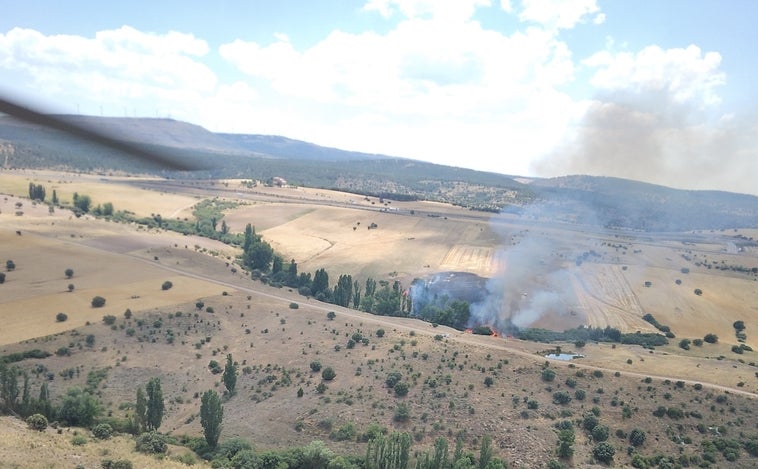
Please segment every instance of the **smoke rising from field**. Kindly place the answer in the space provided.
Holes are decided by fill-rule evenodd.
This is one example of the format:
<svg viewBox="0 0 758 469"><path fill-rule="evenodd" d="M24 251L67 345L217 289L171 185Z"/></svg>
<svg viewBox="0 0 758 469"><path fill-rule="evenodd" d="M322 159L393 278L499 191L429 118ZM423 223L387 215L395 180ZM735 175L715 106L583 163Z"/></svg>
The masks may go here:
<svg viewBox="0 0 758 469"><path fill-rule="evenodd" d="M556 262L556 252L554 242L545 237L529 235L514 245L502 246L497 256L498 272L486 283L486 295L483 301L471 304L471 324L490 324L501 333L531 326L546 314L565 314L570 309L571 287L567 273L560 262Z"/></svg>
<svg viewBox="0 0 758 469"><path fill-rule="evenodd" d="M758 194L754 181L755 176L758 172L758 124L730 115L714 115L701 108L676 101L664 93L647 92L628 95L619 93L596 101L590 104L573 140L555 151L534 165L535 173L545 176L580 174L620 177L685 189L707 189L722 188L735 192Z"/></svg>

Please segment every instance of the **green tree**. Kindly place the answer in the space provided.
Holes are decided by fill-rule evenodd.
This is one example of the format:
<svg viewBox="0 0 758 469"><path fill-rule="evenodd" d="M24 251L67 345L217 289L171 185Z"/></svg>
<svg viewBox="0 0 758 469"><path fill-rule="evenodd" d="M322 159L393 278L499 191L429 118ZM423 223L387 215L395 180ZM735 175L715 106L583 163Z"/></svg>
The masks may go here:
<svg viewBox="0 0 758 469"><path fill-rule="evenodd" d="M380 435L373 440L369 441L365 458L365 465L366 469L407 469L409 464L410 456L411 436L406 432L394 432L388 436Z"/></svg>
<svg viewBox="0 0 758 469"><path fill-rule="evenodd" d="M58 205L59 203L59 198L58 198L56 190L53 190L52 199L52 204L54 205Z"/></svg>
<svg viewBox="0 0 758 469"><path fill-rule="evenodd" d="M164 402L160 379L156 377L149 379L146 389L147 398L146 407L146 429L149 431L158 430L161 424L164 411Z"/></svg>
<svg viewBox="0 0 758 469"><path fill-rule="evenodd" d="M11 271L15 270L16 266L14 261L12 260L7 260L6 263L6 271L10 272Z"/></svg>
<svg viewBox="0 0 758 469"><path fill-rule="evenodd" d="M99 308L104 306L106 302L106 299L100 296L96 296L92 298L91 302L91 306L94 308Z"/></svg>
<svg viewBox="0 0 758 469"><path fill-rule="evenodd" d="M72 278L74 274L74 270L72 268L68 268L66 269L65 269L64 273L67 279L68 279Z"/></svg>
<svg viewBox="0 0 758 469"><path fill-rule="evenodd" d="M234 395L236 387L238 373L237 368L232 359L232 355L227 353L227 359L225 368L223 374L223 381L225 386L227 390L230 395Z"/></svg>
<svg viewBox="0 0 758 469"><path fill-rule="evenodd" d="M0 406L0 410L4 412L16 412L18 409L18 399L20 391L18 385L18 377L21 373L17 367L8 367L4 362L0 361L0 400L2 400L2 406Z"/></svg>
<svg viewBox="0 0 758 469"><path fill-rule="evenodd" d="M200 417L205 439L207 443L211 448L216 448L222 427L223 413L223 407L219 395L213 390L208 390L202 395L201 400Z"/></svg>
<svg viewBox="0 0 758 469"><path fill-rule="evenodd" d="M573 456L574 452L575 432L570 428L560 430L559 435L558 448L557 453L560 458L567 459L571 458Z"/></svg>
<svg viewBox="0 0 758 469"><path fill-rule="evenodd" d="M316 271L314 275L313 280L311 287L311 291L313 296L317 298L321 295L322 297L328 295L329 291L329 280L328 273L322 268Z"/></svg>
<svg viewBox="0 0 758 469"><path fill-rule="evenodd" d="M244 239L242 249L243 247L243 252L248 252L251 247L256 240L255 230L249 222L245 228Z"/></svg>
<svg viewBox="0 0 758 469"><path fill-rule="evenodd" d="M91 425L101 410L100 406L96 399L89 393L78 387L73 387L68 389L64 398L57 412L57 419L65 423L70 426L80 426L87 427Z"/></svg>
<svg viewBox="0 0 758 469"><path fill-rule="evenodd" d="M86 195L78 195L76 192L74 195L74 205L75 209L77 209L82 213L88 213L91 207L91 198Z"/></svg>
<svg viewBox="0 0 758 469"><path fill-rule="evenodd" d="M2 272L0 272L0 284L2 284L4 283L6 278L6 274Z"/></svg>
<svg viewBox="0 0 758 469"><path fill-rule="evenodd" d="M709 333L704 336L703 340L706 342L713 344L718 342L718 337L717 335L712 333Z"/></svg>
<svg viewBox="0 0 758 469"><path fill-rule="evenodd" d="M492 439L490 435L485 435L482 439L480 451L479 462L479 469L486 469L488 465L493 459L493 450L491 445Z"/></svg>
<svg viewBox="0 0 758 469"><path fill-rule="evenodd" d="M268 271L269 269L274 255L273 250L269 243L261 241L251 245L250 249L244 253L244 263L252 269L255 269L263 271Z"/></svg>
<svg viewBox="0 0 758 469"><path fill-rule="evenodd" d="M137 435L146 431L147 419L147 400L145 396L144 392L141 386L137 388L136 399L134 418L134 423Z"/></svg>

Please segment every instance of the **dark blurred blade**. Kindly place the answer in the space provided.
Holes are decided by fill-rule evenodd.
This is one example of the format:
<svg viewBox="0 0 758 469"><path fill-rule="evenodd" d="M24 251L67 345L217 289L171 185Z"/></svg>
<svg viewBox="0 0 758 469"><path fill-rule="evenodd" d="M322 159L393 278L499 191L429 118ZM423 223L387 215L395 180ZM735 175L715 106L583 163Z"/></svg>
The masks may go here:
<svg viewBox="0 0 758 469"><path fill-rule="evenodd" d="M189 171L201 168L161 153L149 150L131 142L128 142L82 126L74 124L56 116L39 112L0 97L0 113L5 113L21 120L59 130L89 141L126 153L141 161L166 169Z"/></svg>

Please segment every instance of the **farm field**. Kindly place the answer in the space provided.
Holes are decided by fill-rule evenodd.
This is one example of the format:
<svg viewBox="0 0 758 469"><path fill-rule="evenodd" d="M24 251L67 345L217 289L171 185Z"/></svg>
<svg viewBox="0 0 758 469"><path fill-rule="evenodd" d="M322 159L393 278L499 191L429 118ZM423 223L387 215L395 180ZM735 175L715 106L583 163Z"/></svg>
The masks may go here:
<svg viewBox="0 0 758 469"><path fill-rule="evenodd" d="M72 354L22 361L24 367L44 365L55 378L49 382L52 395L62 395L69 386L83 384L90 370L107 370L106 385L97 390L113 414L126 417L136 384L160 376L168 402L162 432L200 436L198 393L223 386L207 365L231 354L242 370L238 394L225 401L224 439L239 435L254 442L256 449L272 449L329 439L332 431L350 422L361 432L372 423L411 432L420 448L430 448L436 438L465 434L467 447L473 452L484 434L492 435L497 452L515 467L545 466L554 453L556 418L580 419L593 405L601 408L601 422L622 433L641 426L649 433L646 454L665 453L699 454L698 418L686 417L681 431L673 420L651 416L659 405L699 410L707 424L755 434L753 413L758 411L757 352L732 353L732 346L741 343L758 350L758 282L755 275L717 266L758 266L758 250L749 247L735 253L729 244L734 235L757 236L755 231L637 234L477 212L437 203L366 200L354 194L302 188L247 187L237 180L183 187L146 179L106 178L24 171L0 172L0 257L16 264L0 287L0 355L36 348L52 351L68 347ZM158 213L168 219L191 217L195 202L217 198L234 203L223 215L231 232L242 232L248 222L285 260L295 260L301 273L326 268L334 282L344 272L359 280L399 281L405 289L415 279L441 272L466 272L489 279L481 318L512 320L516 325L558 330L582 326L619 328L622 332L658 332L643 316L650 313L676 335L668 345L651 349L629 345L524 342L508 337L479 336L413 319L377 316L324 303L250 279L238 261L241 250L209 239L103 220L36 203L24 198L29 182L58 187L65 201L74 191L145 217ZM592 440L577 429L576 467L590 467ZM400 400L383 383L390 370L401 373L411 390ZM576 391L565 382L573 377L587 396L564 405L552 401L554 391ZM313 360L334 368L338 377L319 394L320 375L308 366ZM352 440L327 443L337 453L364 454L366 447ZM546 360L545 355L556 347L585 356L569 362ZM719 340L684 350L677 345L680 339L701 339L710 332ZM624 438L611 437L618 463L629 463ZM404 424L392 418L399 402L408 404L413 419ZM746 340L738 343L733 322L744 321ZM348 338L358 332L368 341L347 349ZM673 435L679 432L695 442L681 447ZM736 467L750 467L754 460L744 452ZM545 366L558 375L548 383L541 378ZM91 307L94 295L108 299L102 308ZM102 324L105 314L117 317L113 325ZM94 347L83 343L88 334L96 337ZM635 409L631 417L621 416L625 407ZM67 321L56 321L58 312L66 312ZM33 390L42 382L38 375L32 379ZM483 385L484 376L491 376L495 384ZM72 366L81 372L63 377Z"/></svg>

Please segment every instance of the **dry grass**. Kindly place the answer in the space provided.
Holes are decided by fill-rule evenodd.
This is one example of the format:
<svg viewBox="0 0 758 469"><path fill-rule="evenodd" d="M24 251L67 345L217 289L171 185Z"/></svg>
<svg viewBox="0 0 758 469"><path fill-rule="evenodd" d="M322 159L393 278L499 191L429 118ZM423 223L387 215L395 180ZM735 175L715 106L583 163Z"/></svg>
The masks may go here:
<svg viewBox="0 0 758 469"><path fill-rule="evenodd" d="M732 321L742 318L747 326L748 343L758 349L758 282L733 273L693 269L688 275L680 273L686 248L716 261L752 263L755 252L729 257L717 243L683 247L668 240L625 240L621 250L616 236L547 226L532 226L518 220L492 225L487 216L436 204L394 204L399 212L382 212L365 200L323 190L239 189L249 203L226 215L233 230L252 222L285 258L295 258L302 273L325 267L331 274L350 273L357 278L398 279L402 281L444 269L468 271L485 275L510 269L497 254L535 235L551 240L551 249L532 260L528 274L533 288L550 286L545 273L557 267L572 279L568 301L579 314L568 317L543 315L538 326L611 325L629 331L654 329L640 317L648 311L678 334L672 345L651 351L637 347L588 344L581 352L587 357L573 364L586 371L578 386L587 391L587 399L560 406L552 403L552 392L567 389L564 381L578 370L563 362L550 362L558 376L553 384L539 379L547 345L469 335L409 319L378 317L308 300L291 291L264 286L231 271L235 250L205 240L71 216L62 210L50 215L44 206L26 208L23 217L12 215L15 197L2 202L0 217L2 256L14 259L18 269L8 274L0 300L2 354L36 347L51 351L69 346L72 356L23 361L22 366L44 365L56 378L50 383L53 395L61 396L67 387L83 383L89 370L108 368L108 379L97 391L109 410L123 417L119 404L133 401L135 388L154 376L161 376L168 410L162 431L199 435L197 395L207 389L223 390L220 377L207 370L210 359L222 363L228 352L248 371L240 376L237 395L225 402L224 438L239 435L252 439L257 449L278 448L329 438L328 424L335 428L352 421L360 433L372 422L415 433L420 447L429 447L436 437L463 434L473 450L482 434L493 434L498 452L518 467L533 467L550 459L556 439L553 423L560 418L578 419L595 404L601 409L601 422L616 430L644 427L649 434L645 454L696 454L703 437L694 428L698 422L724 426L733 435L752 432L756 406L755 351L739 357L728 349L735 341ZM650 415L659 404L701 411L704 419L660 420ZM409 396L400 399L383 385L388 372L398 370L411 385ZM323 395L314 391L321 378L308 367L314 359L338 372ZM681 350L675 345L680 337L701 337L710 331L720 336L719 344ZM587 467L593 443L577 429L576 466ZM405 425L392 422L395 407L402 401L409 405L413 419ZM186 198L166 194L161 210L180 213ZM358 330L369 338L369 345L346 349L347 339ZM678 422L693 443L684 447L671 439ZM366 449L357 443L329 443L340 452L361 453ZM592 248L601 257L577 267L574 257ZM628 463L625 441L612 438L619 463ZM106 308L94 309L88 303L94 294L107 298ZM75 366L82 371L76 378L64 379L59 373ZM106 313L119 318L114 329L100 323ZM620 401L636 409L631 419L623 419ZM198 298L215 310L213 314L194 308ZM726 405L714 401L727 387L731 391ZM96 347L83 345L87 333L96 336ZM58 310L70 315L65 323L54 322ZM538 410L528 410L523 399L538 401ZM159 288L165 279L175 285L166 292ZM70 281L62 273L70 266L76 273ZM482 384L487 375L496 379L492 388ZM130 321L122 316L127 307L136 314ZM325 317L330 309L338 313L334 322ZM603 370L603 378L591 376L596 367ZM26 431L9 423L13 435ZM706 385L700 392L692 387L697 381ZM65 291L69 282L77 285L73 293ZM381 339L375 333L380 327L388 333ZM565 352L575 348L572 344L560 344Z"/></svg>
<svg viewBox="0 0 758 469"><path fill-rule="evenodd" d="M187 468L185 464L174 459L186 453L186 449L178 447L171 447L168 453L162 458L136 453L134 439L129 436L115 436L107 440L95 440L86 429L64 428L59 432L51 427L42 432L29 429L23 421L12 417L0 417L0 468L64 468L83 467L92 468L101 467L101 462L105 459L116 460L129 459L135 468L151 469L156 468ZM71 444L74 435L86 436L87 443L80 445ZM196 458L192 467L209 467L205 462Z"/></svg>

